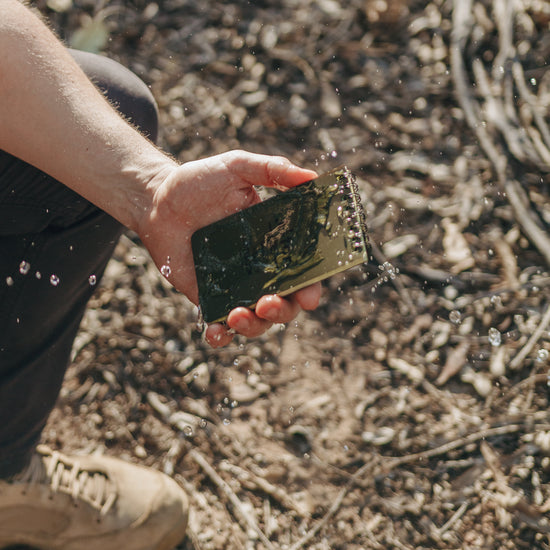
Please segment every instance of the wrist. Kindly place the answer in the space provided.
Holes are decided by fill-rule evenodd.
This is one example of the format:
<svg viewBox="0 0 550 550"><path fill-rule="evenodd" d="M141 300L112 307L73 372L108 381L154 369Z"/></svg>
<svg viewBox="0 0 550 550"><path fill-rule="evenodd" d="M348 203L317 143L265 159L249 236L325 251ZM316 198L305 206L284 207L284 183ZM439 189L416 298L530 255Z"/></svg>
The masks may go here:
<svg viewBox="0 0 550 550"><path fill-rule="evenodd" d="M155 209L155 202L158 191L162 184L178 165L159 151L159 159L150 159L145 163L143 159L122 170L119 182L120 188L120 200L113 201L113 192L108 195L109 204L103 208L128 228L140 234L150 218L152 213Z"/></svg>

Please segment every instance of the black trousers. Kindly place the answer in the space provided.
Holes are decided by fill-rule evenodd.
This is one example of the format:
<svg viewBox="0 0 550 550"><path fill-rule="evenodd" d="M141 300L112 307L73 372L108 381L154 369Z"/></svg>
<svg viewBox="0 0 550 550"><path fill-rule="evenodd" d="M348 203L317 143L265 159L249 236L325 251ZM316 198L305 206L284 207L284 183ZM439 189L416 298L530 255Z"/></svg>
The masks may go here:
<svg viewBox="0 0 550 550"><path fill-rule="evenodd" d="M8 477L26 467L57 398L68 363L73 342L87 303L103 272L123 229L119 223L62 184L21 160L0 150L0 477ZM156 105L148 88L139 78L116 62L94 54L72 51L73 56L92 81L102 90L119 111L153 141L157 138L158 120Z"/></svg>

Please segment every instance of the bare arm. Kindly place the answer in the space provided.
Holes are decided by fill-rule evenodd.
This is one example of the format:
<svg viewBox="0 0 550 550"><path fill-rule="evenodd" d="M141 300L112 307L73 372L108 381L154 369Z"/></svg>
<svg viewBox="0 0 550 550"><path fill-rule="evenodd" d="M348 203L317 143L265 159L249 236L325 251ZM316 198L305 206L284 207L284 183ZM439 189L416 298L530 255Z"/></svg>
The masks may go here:
<svg viewBox="0 0 550 550"><path fill-rule="evenodd" d="M253 185L292 187L313 177L315 173L295 166L285 159L236 151L179 166L123 120L91 83L62 45L43 23L17 0L0 0L0 52L10 52L0 56L0 149L18 157L51 175L138 233L159 268L170 259L170 282L196 304L198 297L189 237L198 228L259 201ZM302 309L313 309L319 301L320 287L316 285L298 292L287 299L273 296L264 297L258 302L255 313L243 308L234 309L228 317L228 326L247 336L259 335L274 322L288 322ZM224 345L232 339L225 327L216 325L208 328L207 337L213 345Z"/></svg>
<svg viewBox="0 0 550 550"><path fill-rule="evenodd" d="M17 0L0 0L0 78L0 148L40 168L112 215L126 226L136 230L137 216L150 202L150 182L175 166L174 162L131 128L114 110L102 95L90 82L65 49L43 23Z"/></svg>

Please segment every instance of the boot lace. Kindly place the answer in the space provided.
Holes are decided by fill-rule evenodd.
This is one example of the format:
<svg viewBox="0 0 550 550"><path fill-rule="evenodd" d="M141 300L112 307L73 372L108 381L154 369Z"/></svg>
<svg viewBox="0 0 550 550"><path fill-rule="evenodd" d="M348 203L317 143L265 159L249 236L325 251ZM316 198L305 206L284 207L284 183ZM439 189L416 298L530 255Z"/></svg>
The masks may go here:
<svg viewBox="0 0 550 550"><path fill-rule="evenodd" d="M53 493L61 492L70 495L76 503L80 500L84 501L100 512L100 517L105 516L113 506L117 496L113 484L102 471L88 471L82 468L77 458L69 458L56 451L52 451L47 447L40 445L27 468L12 480L15 483L48 484Z"/></svg>

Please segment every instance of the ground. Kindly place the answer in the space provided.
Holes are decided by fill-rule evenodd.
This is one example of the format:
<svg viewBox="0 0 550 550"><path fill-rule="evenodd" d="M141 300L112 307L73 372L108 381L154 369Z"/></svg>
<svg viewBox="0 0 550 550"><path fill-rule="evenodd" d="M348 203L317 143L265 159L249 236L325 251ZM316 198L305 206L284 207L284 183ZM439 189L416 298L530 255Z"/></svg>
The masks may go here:
<svg viewBox="0 0 550 550"><path fill-rule="evenodd" d="M550 417L548 407L550 261L547 243L549 135L546 125L550 86L545 64L550 49L547 2L348 0L209 1L191 0L128 1L40 0L34 4L69 45L103 52L127 65L149 84L159 104L162 127L161 146L183 162L235 148L282 155L320 172L345 163L356 175L367 216L373 261L326 281L320 308L255 340L239 339L223 350L212 350L200 339L194 307L166 284L133 234L125 234L84 319L62 394L43 437L47 444L70 451L107 453L172 474L188 492L192 503L189 533L181 549L436 549L550 548Z"/></svg>

